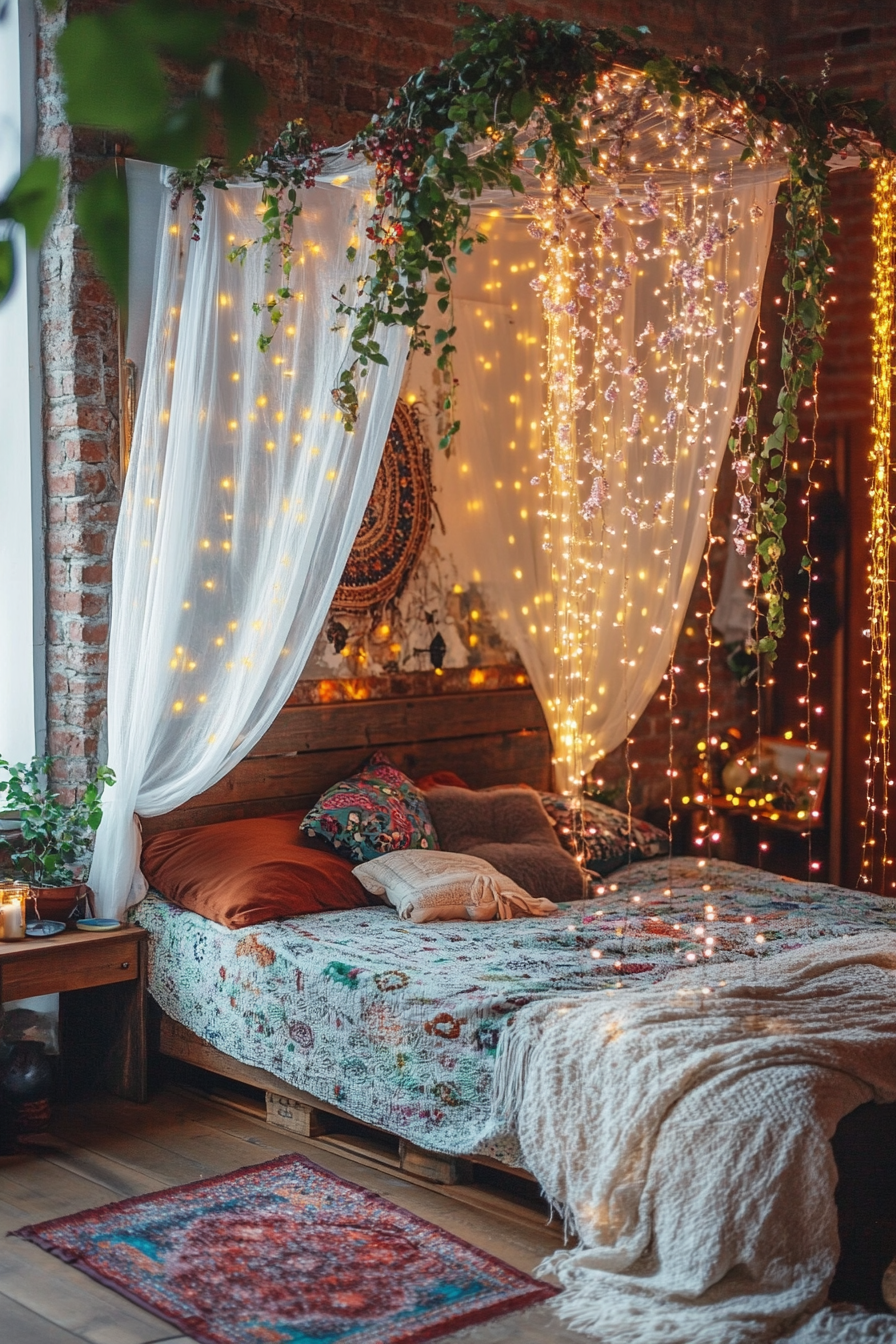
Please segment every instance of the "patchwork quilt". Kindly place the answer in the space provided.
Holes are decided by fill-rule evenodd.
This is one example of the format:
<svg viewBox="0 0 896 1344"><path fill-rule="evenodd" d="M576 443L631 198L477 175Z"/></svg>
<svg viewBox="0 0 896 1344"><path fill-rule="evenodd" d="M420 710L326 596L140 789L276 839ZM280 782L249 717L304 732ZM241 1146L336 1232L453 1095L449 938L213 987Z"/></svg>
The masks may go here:
<svg viewBox="0 0 896 1344"><path fill-rule="evenodd" d="M765 959L816 939L855 935L876 928L896 932L896 901L837 887L799 882L727 862L678 858L634 863L593 888L590 900L562 906L552 918L413 925L386 907L315 914L231 931L150 894L131 914L151 934L150 990L164 1011L219 1049L337 1105L358 1119L401 1135L422 1147L448 1153L482 1154L519 1165L517 1144L491 1116L490 1098L495 1056L502 1030L521 1007L536 999L585 992L627 996L675 971L706 987L720 982L731 962Z"/></svg>

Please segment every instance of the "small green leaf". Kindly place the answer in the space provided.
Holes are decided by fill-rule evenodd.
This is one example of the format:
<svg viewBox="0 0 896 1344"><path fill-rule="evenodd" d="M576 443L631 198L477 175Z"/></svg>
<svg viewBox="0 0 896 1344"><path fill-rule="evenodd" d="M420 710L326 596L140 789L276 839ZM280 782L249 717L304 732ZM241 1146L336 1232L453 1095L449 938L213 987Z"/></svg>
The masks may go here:
<svg viewBox="0 0 896 1344"><path fill-rule="evenodd" d="M0 205L0 218L11 218L24 227L28 247L40 247L44 233L57 205L60 183L60 169L58 159L47 157L39 157L32 160L22 173Z"/></svg>
<svg viewBox="0 0 896 1344"><path fill-rule="evenodd" d="M535 107L535 99L531 91L526 87L521 87L513 95L510 108L512 117L518 127L523 128L529 120Z"/></svg>
<svg viewBox="0 0 896 1344"><path fill-rule="evenodd" d="M4 301L11 290L15 274L15 264L14 245L11 239L1 239L0 244L0 304Z"/></svg>
<svg viewBox="0 0 896 1344"><path fill-rule="evenodd" d="M75 217L105 279L109 285L119 306L126 312L128 299L129 225L128 197L125 180L109 168L97 173L86 182L79 192L75 209Z"/></svg>

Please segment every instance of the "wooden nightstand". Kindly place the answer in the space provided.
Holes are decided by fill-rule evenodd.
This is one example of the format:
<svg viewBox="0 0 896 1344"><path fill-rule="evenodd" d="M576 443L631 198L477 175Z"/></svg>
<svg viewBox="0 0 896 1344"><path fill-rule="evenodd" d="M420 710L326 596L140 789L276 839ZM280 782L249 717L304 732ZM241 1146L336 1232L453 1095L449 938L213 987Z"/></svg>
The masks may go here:
<svg viewBox="0 0 896 1344"><path fill-rule="evenodd" d="M60 1005L61 1054L64 1076L72 1077L75 1063L117 1095L136 1101L146 1101L146 931L134 926L106 932L67 932L51 938L0 943L0 1002L57 992L63 996Z"/></svg>

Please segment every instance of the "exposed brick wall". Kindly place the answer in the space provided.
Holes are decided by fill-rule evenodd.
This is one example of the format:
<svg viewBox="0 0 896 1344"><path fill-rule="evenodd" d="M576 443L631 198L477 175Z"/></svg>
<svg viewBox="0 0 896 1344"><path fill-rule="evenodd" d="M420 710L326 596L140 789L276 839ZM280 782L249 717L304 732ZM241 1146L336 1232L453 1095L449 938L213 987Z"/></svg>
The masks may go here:
<svg viewBox="0 0 896 1344"><path fill-rule="evenodd" d="M860 5L842 0L784 0L777 10L779 20L771 29L770 49L774 65L801 80L818 79L826 56L831 56L830 82L841 87L849 87L864 96L878 97L893 105L896 94L896 11L889 0L865 0Z"/></svg>
<svg viewBox="0 0 896 1344"><path fill-rule="evenodd" d="M366 114L382 106L390 91L421 66L435 62L451 48L452 33L458 23L455 0L434 0L425 7L410 0L378 0L374 3L359 3L355 0L336 0L325 8L310 2L301 7L297 71L308 120L328 138L338 142L354 133ZM514 4L490 3L483 5L492 12L523 11L542 18L565 18L596 26L647 24L657 45L676 53L699 53L709 45L721 47L724 61L736 64L762 44L768 45L765 4L741 6L731 2L664 0L580 0L549 3Z"/></svg>
<svg viewBox="0 0 896 1344"><path fill-rule="evenodd" d="M73 786L91 770L99 754L105 710L111 552L118 507L116 468L117 331L115 313L77 234L72 217L73 185L80 167L73 136L63 117L59 83L52 57L52 43L65 20L65 7L52 15L41 12L38 49L39 151L59 154L65 167L62 209L53 224L42 252L40 274L41 344L44 376L45 512L47 594L47 750L59 759L57 782Z"/></svg>

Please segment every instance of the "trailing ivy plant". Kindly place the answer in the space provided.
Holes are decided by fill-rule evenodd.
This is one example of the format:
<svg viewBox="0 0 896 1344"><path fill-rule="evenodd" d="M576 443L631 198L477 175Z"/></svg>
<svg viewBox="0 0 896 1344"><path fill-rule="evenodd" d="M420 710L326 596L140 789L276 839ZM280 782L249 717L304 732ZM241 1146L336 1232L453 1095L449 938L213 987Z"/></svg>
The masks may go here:
<svg viewBox="0 0 896 1344"><path fill-rule="evenodd" d="M369 270L338 296L338 312L349 321L351 357L332 393L350 431L357 421L360 385L371 365L386 363L376 333L398 323L410 328L412 348L436 349L448 390L443 408L444 449L457 430L450 373L455 328L450 319L452 282L458 255L486 240L471 224L471 204L489 187L522 192L521 164L538 174L549 172L557 185L584 200L599 151L582 137L582 106L613 71L634 74L677 109L688 99L726 114L727 134L742 144L742 160L765 160L783 143L789 154L789 174L784 184L786 287L782 356L783 381L771 433L760 442L755 413L759 395L757 361L750 365L746 432L731 437L732 452L749 457L753 484L762 494L755 518L757 579L767 599L766 626L759 650L773 658L784 624L784 597L779 563L784 552L786 451L799 434L799 398L813 382L825 335L824 294L830 257L825 237L836 230L829 208L828 179L831 155L853 153L865 167L876 156L896 154L896 130L887 107L827 84L801 85L745 68L737 73L720 65L711 51L702 58L677 59L647 44L647 28L587 28L575 22L533 19L517 13L495 17L476 7L465 7L458 52L411 77L355 139L351 151L376 165L376 207L367 233L374 246ZM263 185L264 227L261 243L276 244L283 260L283 283L266 305L271 327L258 340L265 350L289 297L289 230L301 206L299 188L310 184L320 169L320 149L292 124L270 152L248 159L241 169ZM200 213L204 183L226 188L226 177L209 159L194 176L180 175L176 189L191 188ZM425 316L431 290L443 322L432 331Z"/></svg>
<svg viewBox="0 0 896 1344"><path fill-rule="evenodd" d="M78 881L87 867L94 835L102 818L102 789L115 783L115 774L109 766L99 765L95 779L87 783L72 803L63 803L47 782L53 763L52 757L34 757L32 762L13 764L0 757L0 771L8 777L0 783L1 807L14 813L20 829L20 843L0 837L0 849L9 849L16 874L37 886L67 886Z"/></svg>

